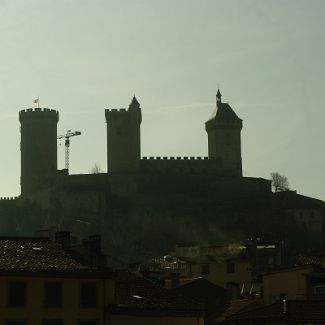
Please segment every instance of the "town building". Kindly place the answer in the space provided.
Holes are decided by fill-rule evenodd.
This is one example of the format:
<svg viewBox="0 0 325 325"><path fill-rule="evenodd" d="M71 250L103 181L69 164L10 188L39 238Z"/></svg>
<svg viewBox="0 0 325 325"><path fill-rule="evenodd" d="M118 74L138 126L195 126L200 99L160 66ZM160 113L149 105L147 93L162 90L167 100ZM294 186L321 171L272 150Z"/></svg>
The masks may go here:
<svg viewBox="0 0 325 325"><path fill-rule="evenodd" d="M204 325L205 308L200 302L164 288L140 275L136 275L126 271L113 272L102 264L102 256L100 252L98 237L93 235L88 239L84 250L78 252L72 249L69 240L68 232L56 232L55 241L42 237L0 237L0 324L13 325L130 325L140 324L161 325L167 324L196 325Z"/></svg>
<svg viewBox="0 0 325 325"><path fill-rule="evenodd" d="M89 266L83 262L79 255L75 255L70 251L62 248L60 243L51 241L47 238L0 237L0 323L8 325L62 325L66 324L93 325L107 324L108 315L105 311L107 305L113 305L115 301L114 275L108 270Z"/></svg>
<svg viewBox="0 0 325 325"><path fill-rule="evenodd" d="M270 305L257 307L258 308L247 307L238 311L232 315L230 315L221 322L216 321L216 324L222 324L235 325L239 324L264 325L277 325L294 324L309 325L324 324L325 320L325 301L303 301L299 300L293 301L288 301L284 300Z"/></svg>

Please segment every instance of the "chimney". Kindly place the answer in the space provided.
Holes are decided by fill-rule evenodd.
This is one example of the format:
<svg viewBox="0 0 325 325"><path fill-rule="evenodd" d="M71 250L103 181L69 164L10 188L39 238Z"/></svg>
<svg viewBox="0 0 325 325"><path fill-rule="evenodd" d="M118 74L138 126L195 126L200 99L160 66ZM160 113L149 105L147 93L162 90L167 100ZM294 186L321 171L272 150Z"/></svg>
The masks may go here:
<svg viewBox="0 0 325 325"><path fill-rule="evenodd" d="M101 254L101 236L99 235L91 235L88 240L89 246L90 254L94 255L98 255Z"/></svg>
<svg viewBox="0 0 325 325"><path fill-rule="evenodd" d="M86 255L91 265L99 267L107 265L106 264L106 257L103 253L102 255L101 244L101 236L99 235L92 235L88 237L88 240L84 240L84 247L86 250Z"/></svg>
<svg viewBox="0 0 325 325"><path fill-rule="evenodd" d="M71 248L70 233L69 231L57 231L55 234L55 242L61 244L62 248L66 250L69 250Z"/></svg>
<svg viewBox="0 0 325 325"><path fill-rule="evenodd" d="M287 301L285 298L283 301L283 311L282 312L284 315L287 314Z"/></svg>

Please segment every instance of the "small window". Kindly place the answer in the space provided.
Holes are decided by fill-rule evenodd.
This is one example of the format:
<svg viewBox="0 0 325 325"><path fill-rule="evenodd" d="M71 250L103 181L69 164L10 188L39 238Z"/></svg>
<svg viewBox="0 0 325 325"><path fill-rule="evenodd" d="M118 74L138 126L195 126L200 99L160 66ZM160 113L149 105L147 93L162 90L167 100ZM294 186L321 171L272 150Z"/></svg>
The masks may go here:
<svg viewBox="0 0 325 325"><path fill-rule="evenodd" d="M47 319L49 320L44 320L42 321L42 325L63 325L64 323L62 319Z"/></svg>
<svg viewBox="0 0 325 325"><path fill-rule="evenodd" d="M97 325L99 324L98 320L80 320L79 323L79 325Z"/></svg>
<svg viewBox="0 0 325 325"><path fill-rule="evenodd" d="M62 283L60 282L47 282L45 283L44 284L44 306L47 307L51 307L53 308L62 306Z"/></svg>
<svg viewBox="0 0 325 325"><path fill-rule="evenodd" d="M24 307L26 304L26 283L21 281L10 281L8 284L8 297L7 295L8 301L8 306L11 307Z"/></svg>
<svg viewBox="0 0 325 325"><path fill-rule="evenodd" d="M97 284L94 282L90 282L86 283L86 282L80 284L80 306L84 308L87 308L96 307L97 303Z"/></svg>
<svg viewBox="0 0 325 325"><path fill-rule="evenodd" d="M201 274L204 275L210 274L210 265L208 264L202 264L201 269Z"/></svg>
<svg viewBox="0 0 325 325"><path fill-rule="evenodd" d="M285 293L280 293L280 297L279 295L280 301L282 301L287 299L287 294Z"/></svg>
<svg viewBox="0 0 325 325"><path fill-rule="evenodd" d="M233 263L228 263L227 266L227 273L235 273L235 264Z"/></svg>

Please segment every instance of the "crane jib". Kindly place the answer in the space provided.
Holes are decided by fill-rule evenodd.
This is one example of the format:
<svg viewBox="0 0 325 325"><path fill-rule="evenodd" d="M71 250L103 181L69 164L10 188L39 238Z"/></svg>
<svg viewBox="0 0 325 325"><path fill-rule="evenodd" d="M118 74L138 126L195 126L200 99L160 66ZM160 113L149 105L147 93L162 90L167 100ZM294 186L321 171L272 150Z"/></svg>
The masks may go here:
<svg viewBox="0 0 325 325"><path fill-rule="evenodd" d="M69 153L70 141L70 137L81 135L81 133L80 131L76 131L72 132L71 130L68 130L66 133L61 135L57 136L57 139L65 139L65 169L69 170Z"/></svg>

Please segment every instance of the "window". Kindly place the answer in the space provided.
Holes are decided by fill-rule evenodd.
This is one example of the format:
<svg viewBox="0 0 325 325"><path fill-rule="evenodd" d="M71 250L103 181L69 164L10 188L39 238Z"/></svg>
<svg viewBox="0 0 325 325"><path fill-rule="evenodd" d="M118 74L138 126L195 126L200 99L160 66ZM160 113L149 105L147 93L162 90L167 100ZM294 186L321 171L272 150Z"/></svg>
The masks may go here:
<svg viewBox="0 0 325 325"><path fill-rule="evenodd" d="M228 263L227 266L227 273L235 273L235 264L233 263Z"/></svg>
<svg viewBox="0 0 325 325"><path fill-rule="evenodd" d="M62 283L58 282L48 282L44 283L44 306L47 307L61 307L62 305Z"/></svg>
<svg viewBox="0 0 325 325"><path fill-rule="evenodd" d="M287 294L285 293L280 293L280 297L279 295L280 301L282 301L287 299Z"/></svg>
<svg viewBox="0 0 325 325"><path fill-rule="evenodd" d="M8 284L8 297L7 295L8 301L8 306L11 307L21 307L25 306L26 302L26 283L21 281L10 281Z"/></svg>
<svg viewBox="0 0 325 325"><path fill-rule="evenodd" d="M233 299L237 299L239 296L240 291L239 290L239 285L238 283L228 282L227 282L226 286L228 297L228 299L232 300Z"/></svg>
<svg viewBox="0 0 325 325"><path fill-rule="evenodd" d="M85 283L80 283L80 306L84 308L96 307L97 303L97 284L94 282L83 282Z"/></svg>
<svg viewBox="0 0 325 325"><path fill-rule="evenodd" d="M27 325L27 322L22 320L7 320L5 324L8 325Z"/></svg>
<svg viewBox="0 0 325 325"><path fill-rule="evenodd" d="M210 273L210 265L208 264L202 264L201 269L201 273L202 275L206 275Z"/></svg>
<svg viewBox="0 0 325 325"><path fill-rule="evenodd" d="M100 323L96 320L81 320L80 322L79 320L79 325L97 325Z"/></svg>
<svg viewBox="0 0 325 325"><path fill-rule="evenodd" d="M63 325L64 323L62 319L51 319L53 320L47 319L49 320L44 320L42 321L42 325Z"/></svg>

